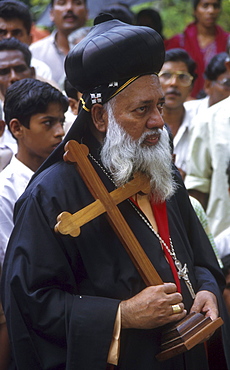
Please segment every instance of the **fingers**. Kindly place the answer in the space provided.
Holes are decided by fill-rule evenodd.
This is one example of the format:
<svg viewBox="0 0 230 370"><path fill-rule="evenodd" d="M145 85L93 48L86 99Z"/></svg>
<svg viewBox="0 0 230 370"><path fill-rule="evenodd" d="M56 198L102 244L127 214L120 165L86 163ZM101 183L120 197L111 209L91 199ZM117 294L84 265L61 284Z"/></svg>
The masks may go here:
<svg viewBox="0 0 230 370"><path fill-rule="evenodd" d="M176 292L175 285L170 283L161 285L148 287L146 288L135 296L126 301L122 301L120 305L121 309L122 325L123 328L138 328L149 329L165 325L165 324L182 319L186 315L186 311L182 302L182 297L180 293Z"/></svg>
<svg viewBox="0 0 230 370"><path fill-rule="evenodd" d="M175 314L182 313L184 310L184 304L182 303L178 304L175 304L171 306L172 312L171 314L173 315Z"/></svg>
<svg viewBox="0 0 230 370"><path fill-rule="evenodd" d="M218 316L218 307L216 298L214 294L208 291L201 291L196 294L196 296L193 305L190 312L200 312L204 313L206 317L210 317L213 320L217 318Z"/></svg>

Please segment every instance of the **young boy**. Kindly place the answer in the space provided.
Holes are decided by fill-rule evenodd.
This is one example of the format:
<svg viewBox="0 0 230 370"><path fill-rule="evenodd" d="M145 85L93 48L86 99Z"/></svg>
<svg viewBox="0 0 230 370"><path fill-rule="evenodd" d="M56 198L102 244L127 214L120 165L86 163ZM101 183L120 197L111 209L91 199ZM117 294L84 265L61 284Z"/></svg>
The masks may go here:
<svg viewBox="0 0 230 370"><path fill-rule="evenodd" d="M58 145L62 140L64 133L63 127L64 121L64 114L68 108L68 100L60 91L48 84L34 79L27 78L16 82L7 89L4 106L5 120L8 127L18 144L18 152L11 160L7 167L0 174L0 273L9 237L13 227L13 211L15 203L25 189L32 175L49 155ZM9 346L8 337L4 314L0 303L0 369L4 370L8 368L9 356Z"/></svg>
<svg viewBox="0 0 230 370"><path fill-rule="evenodd" d="M17 141L18 145L18 151L16 155L12 157L10 164L0 173L0 263L3 263L4 256L9 237L13 227L13 211L15 203L25 189L32 175L49 155L58 145L62 140L64 133L63 127L64 121L64 114L68 108L68 100L60 91L48 84L34 79L24 79L16 82L8 88L5 99L4 108L5 120L11 133Z"/></svg>

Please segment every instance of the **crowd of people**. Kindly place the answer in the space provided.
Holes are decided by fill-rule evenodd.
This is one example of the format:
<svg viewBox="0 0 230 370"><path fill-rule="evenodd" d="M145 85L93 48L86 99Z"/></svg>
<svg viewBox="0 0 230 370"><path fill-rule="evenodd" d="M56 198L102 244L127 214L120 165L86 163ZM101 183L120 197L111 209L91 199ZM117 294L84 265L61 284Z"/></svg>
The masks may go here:
<svg viewBox="0 0 230 370"><path fill-rule="evenodd" d="M160 12L151 8L142 9L137 15L121 1L100 9L92 27L88 25L88 0L50 0L50 18L55 26L52 32L37 32L30 9L22 1L2 0L0 4L0 275L1 279L0 324L0 370L50 369L147 370L203 370L230 369L230 151L230 63L229 46L230 34L217 24L222 4L221 0L192 0L194 20L182 33L166 40ZM165 328L182 320L191 312L200 313L214 321L220 316L224 324L189 350L161 362L156 359L161 350L161 335ZM63 211L74 215L78 211L86 217L91 211L95 215L83 222L79 235L61 231ZM147 284L135 253L135 248L129 237L135 242L162 282ZM134 191L129 183L134 180L147 182ZM72 139L80 144L79 149L68 146ZM213 348L219 349L213 357Z"/></svg>

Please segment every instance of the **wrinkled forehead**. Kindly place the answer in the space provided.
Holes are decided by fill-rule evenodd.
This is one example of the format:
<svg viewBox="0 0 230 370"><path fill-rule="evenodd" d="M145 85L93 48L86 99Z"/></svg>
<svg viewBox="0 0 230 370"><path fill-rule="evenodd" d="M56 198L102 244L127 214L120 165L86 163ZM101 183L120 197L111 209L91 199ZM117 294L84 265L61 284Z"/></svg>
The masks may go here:
<svg viewBox="0 0 230 370"><path fill-rule="evenodd" d="M5 68L15 66L20 64L21 65L27 65L23 54L20 50L0 50L0 68Z"/></svg>
<svg viewBox="0 0 230 370"><path fill-rule="evenodd" d="M159 100L163 99L164 95L159 79L158 75L154 74L150 74L152 75L147 75L141 76L120 92L115 96L114 100L118 106L122 103L122 107L136 105L140 104L144 102L153 103L157 104Z"/></svg>

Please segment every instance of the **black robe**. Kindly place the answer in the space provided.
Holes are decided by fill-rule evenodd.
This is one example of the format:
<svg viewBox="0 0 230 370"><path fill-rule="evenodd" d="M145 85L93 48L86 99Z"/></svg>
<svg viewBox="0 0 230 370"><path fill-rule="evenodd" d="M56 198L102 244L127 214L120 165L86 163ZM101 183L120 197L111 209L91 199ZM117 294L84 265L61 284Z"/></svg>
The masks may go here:
<svg viewBox="0 0 230 370"><path fill-rule="evenodd" d="M32 369L105 370L118 306L121 300L128 299L142 290L145 286L129 257L109 224L105 214L101 215L81 228L81 234L77 237L59 235L54 232L57 216L64 211L73 213L89 204L94 200L74 166L61 160L41 172L31 183L16 205L15 218L15 226L7 249L2 280L2 297L11 341L14 366L19 370ZM190 203L185 188L178 177L178 191L167 203L167 207L170 233L177 256L182 263L187 263L190 279L196 291L206 289L218 295L224 284L224 279L217 262L214 253ZM128 370L207 369L203 344L197 346L193 349L161 364L155 359L155 355L160 351L159 347L162 328L151 330L126 329L121 331L121 349L118 368ZM172 274L157 238L127 200L118 205L122 213L164 282L174 282ZM109 191L114 190L114 185L97 165L91 161ZM193 302L186 286L182 281L182 292L185 306L188 312ZM94 138L83 139L93 155L98 158L98 146Z"/></svg>

